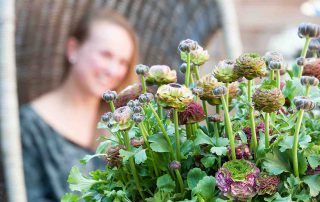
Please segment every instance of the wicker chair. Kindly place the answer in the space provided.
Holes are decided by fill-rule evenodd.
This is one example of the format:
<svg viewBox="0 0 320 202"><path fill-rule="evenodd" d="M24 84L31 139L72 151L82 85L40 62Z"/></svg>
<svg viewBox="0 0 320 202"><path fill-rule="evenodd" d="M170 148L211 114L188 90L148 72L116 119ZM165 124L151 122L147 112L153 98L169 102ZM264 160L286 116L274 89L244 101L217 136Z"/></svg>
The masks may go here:
<svg viewBox="0 0 320 202"><path fill-rule="evenodd" d="M106 6L116 10L127 17L137 30L140 41L140 52L141 50L140 62L148 65L155 64L167 64L176 68L179 64L179 59L176 47L181 39L190 38L198 41L202 44L206 44L208 40L216 31L220 29L222 24L219 10L218 1L208 0L160 0L86 0L16 0L16 55L18 78L18 91L20 104L25 103L45 92L55 87L60 83L64 58L64 43L68 35L69 31L82 14L89 12L96 8Z"/></svg>

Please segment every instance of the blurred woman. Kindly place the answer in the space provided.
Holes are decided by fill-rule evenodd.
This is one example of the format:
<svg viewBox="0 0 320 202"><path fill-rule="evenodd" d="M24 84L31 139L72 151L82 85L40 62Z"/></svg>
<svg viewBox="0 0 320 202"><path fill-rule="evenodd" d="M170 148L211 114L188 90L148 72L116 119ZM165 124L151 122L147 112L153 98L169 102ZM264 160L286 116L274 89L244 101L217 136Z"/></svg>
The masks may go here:
<svg viewBox="0 0 320 202"><path fill-rule="evenodd" d="M66 52L67 66L61 86L56 89L21 107L20 114L25 177L29 202L60 201L60 197L69 190L67 180L70 169L74 165L79 165L79 160L87 154L93 154L97 145L96 138L103 133L95 128L101 116L108 109L105 103L101 101L101 96L104 91L109 89L118 91L136 80L133 67L137 61L138 51L136 36L134 31L125 18L120 15L105 9L94 12L83 17L70 35L66 44ZM104 163L98 159L94 159L85 168L91 170L104 167Z"/></svg>

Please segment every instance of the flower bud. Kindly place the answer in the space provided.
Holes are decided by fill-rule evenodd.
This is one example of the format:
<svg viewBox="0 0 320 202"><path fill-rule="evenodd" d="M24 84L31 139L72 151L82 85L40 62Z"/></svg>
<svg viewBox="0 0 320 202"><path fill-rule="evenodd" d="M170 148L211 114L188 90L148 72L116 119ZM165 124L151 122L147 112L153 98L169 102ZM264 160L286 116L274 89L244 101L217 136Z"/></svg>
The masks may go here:
<svg viewBox="0 0 320 202"><path fill-rule="evenodd" d="M145 65L141 64L138 64L138 66L137 64L135 68L136 74L145 76L148 72L149 71L149 67Z"/></svg>
<svg viewBox="0 0 320 202"><path fill-rule="evenodd" d="M298 35L300 38L304 38L308 37L312 38L316 38L320 37L320 26L316 24L310 23L301 23L298 28Z"/></svg>
<svg viewBox="0 0 320 202"><path fill-rule="evenodd" d="M181 73L185 74L186 73L187 65L186 63L182 63L180 66L180 68L179 68ZM190 71L193 71L194 64L192 63L190 63Z"/></svg>
<svg viewBox="0 0 320 202"><path fill-rule="evenodd" d="M133 100L129 100L131 101L128 101L127 106L131 108L134 108L135 106L135 102Z"/></svg>
<svg viewBox="0 0 320 202"><path fill-rule="evenodd" d="M196 41L189 39L185 39L187 40L183 40L179 43L178 50L184 52L189 52L198 48L198 43Z"/></svg>
<svg viewBox="0 0 320 202"><path fill-rule="evenodd" d="M289 107L287 111L288 111L289 114L294 114L295 112L295 110L291 107Z"/></svg>
<svg viewBox="0 0 320 202"><path fill-rule="evenodd" d="M200 96L203 92L203 88L199 87L196 87L192 88L192 93L197 96Z"/></svg>
<svg viewBox="0 0 320 202"><path fill-rule="evenodd" d="M320 81L316 78L312 76L302 76L300 79L301 84L306 86L310 85L308 86L318 86L319 82Z"/></svg>
<svg viewBox="0 0 320 202"><path fill-rule="evenodd" d="M135 113L139 113L143 111L141 110L143 110L141 106L135 106L134 108L133 106L133 112Z"/></svg>
<svg viewBox="0 0 320 202"><path fill-rule="evenodd" d="M303 96L299 96L295 97L293 101L296 106L297 110L302 110L309 111L315 108L315 104L312 100L307 97Z"/></svg>
<svg viewBox="0 0 320 202"><path fill-rule="evenodd" d="M271 61L270 62L268 68L271 70L280 70L282 68L283 64L281 61L273 60Z"/></svg>
<svg viewBox="0 0 320 202"><path fill-rule="evenodd" d="M107 112L103 114L101 118L102 121L105 122L110 122L108 121L112 118L113 114L112 112Z"/></svg>
<svg viewBox="0 0 320 202"><path fill-rule="evenodd" d="M175 160L169 163L169 168L172 170L177 170L181 168L181 163L178 161Z"/></svg>
<svg viewBox="0 0 320 202"><path fill-rule="evenodd" d="M138 124L144 120L144 115L140 113L136 113L132 115L132 120L136 123Z"/></svg>
<svg viewBox="0 0 320 202"><path fill-rule="evenodd" d="M110 102L115 100L117 96L117 93L114 91L109 90L105 92L104 92L102 96L103 100L107 101L105 102Z"/></svg>
<svg viewBox="0 0 320 202"><path fill-rule="evenodd" d="M222 117L218 114L213 115L209 116L208 117L209 122L221 122L222 121Z"/></svg>
<svg viewBox="0 0 320 202"><path fill-rule="evenodd" d="M149 93L143 93L145 94L141 94L138 99L141 104L148 103L154 100L154 98L153 94Z"/></svg>
<svg viewBox="0 0 320 202"><path fill-rule="evenodd" d="M229 60L223 60L218 63L213 70L213 73L216 79L220 82L229 83L233 82L237 80L241 77L238 73L234 71L235 63L235 61Z"/></svg>
<svg viewBox="0 0 320 202"><path fill-rule="evenodd" d="M144 140L141 136L140 138L133 137L132 139L131 137L130 144L135 147L139 147L143 145L144 145Z"/></svg>
<svg viewBox="0 0 320 202"><path fill-rule="evenodd" d="M215 88L212 90L212 93L216 96L224 96L226 94L226 90L227 90L225 86L219 86Z"/></svg>
<svg viewBox="0 0 320 202"><path fill-rule="evenodd" d="M266 65L264 60L259 54L253 53L246 53L239 56L240 57L236 60L236 64L234 70L240 77L242 76L249 80L251 80L257 77L260 77L265 75L265 69Z"/></svg>
<svg viewBox="0 0 320 202"><path fill-rule="evenodd" d="M309 48L308 46L309 51L314 51L316 52L320 50L320 40L317 38L313 39L310 40Z"/></svg>
<svg viewBox="0 0 320 202"><path fill-rule="evenodd" d="M190 51L190 61L194 64L199 66L203 64L209 60L209 55L207 50L205 50L200 46L199 46L194 50ZM185 52L181 52L181 60L187 62L187 53Z"/></svg>
<svg viewBox="0 0 320 202"><path fill-rule="evenodd" d="M305 63L305 58L301 57L300 57L296 59L296 64L299 66L303 66Z"/></svg>
<svg viewBox="0 0 320 202"><path fill-rule="evenodd" d="M264 59L267 66L269 66L271 61L276 61L283 62L284 58L283 58L282 54L276 51L269 51L264 55L263 59Z"/></svg>
<svg viewBox="0 0 320 202"><path fill-rule="evenodd" d="M124 106L116 109L113 114L113 119L116 125L117 123L119 130L123 131L126 130L130 129L133 123L131 117L133 113L133 112L130 107L126 106Z"/></svg>

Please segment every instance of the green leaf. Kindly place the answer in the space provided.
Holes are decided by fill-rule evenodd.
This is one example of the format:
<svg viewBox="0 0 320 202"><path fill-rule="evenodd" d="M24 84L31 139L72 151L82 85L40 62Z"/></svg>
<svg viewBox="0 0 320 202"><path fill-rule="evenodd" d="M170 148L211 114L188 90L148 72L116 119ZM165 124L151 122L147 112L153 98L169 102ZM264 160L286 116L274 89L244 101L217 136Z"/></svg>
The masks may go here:
<svg viewBox="0 0 320 202"><path fill-rule="evenodd" d="M119 153L122 158L123 158L123 162L124 162L128 161L130 157L134 156L134 153L132 152L121 149L120 149Z"/></svg>
<svg viewBox="0 0 320 202"><path fill-rule="evenodd" d="M266 197L263 199L267 202L292 202L291 195L290 195L286 197L281 197L281 196L277 191L277 193L270 197Z"/></svg>
<svg viewBox="0 0 320 202"><path fill-rule="evenodd" d="M288 149L292 149L294 138L293 136L285 136L283 140L279 142L280 150L282 152L283 152ZM311 141L311 137L308 135L303 134L299 136L299 147L302 149L307 148L309 144Z"/></svg>
<svg viewBox="0 0 320 202"><path fill-rule="evenodd" d="M299 173L303 175L304 175L307 169L308 165L306 157L305 157L300 153L298 153L299 170Z"/></svg>
<svg viewBox="0 0 320 202"><path fill-rule="evenodd" d="M279 151L275 150L271 153L267 153L266 156L265 160L262 165L263 168L266 169L267 172L272 175L278 175L284 172L290 172L291 168L290 166L289 159L283 154L285 153L280 153Z"/></svg>
<svg viewBox="0 0 320 202"><path fill-rule="evenodd" d="M156 152L169 152L170 150L169 144L168 144L166 140L162 134L156 134L151 136L150 136L148 140L150 141L148 142L153 142L150 145L151 149Z"/></svg>
<svg viewBox="0 0 320 202"><path fill-rule="evenodd" d="M207 156L209 157L204 157L201 159L201 163L206 167L204 168L209 168L213 166L215 161L216 157L212 156Z"/></svg>
<svg viewBox="0 0 320 202"><path fill-rule="evenodd" d="M225 156L227 152L227 147L212 147L210 150L211 153L214 153L218 155L219 156L224 155Z"/></svg>
<svg viewBox="0 0 320 202"><path fill-rule="evenodd" d="M77 195L70 193L65 194L62 198L61 201L62 202L78 202L80 200Z"/></svg>
<svg viewBox="0 0 320 202"><path fill-rule="evenodd" d="M229 139L227 138L219 137L217 143L216 141L216 146L220 147L224 147L228 145L229 145Z"/></svg>
<svg viewBox="0 0 320 202"><path fill-rule="evenodd" d="M110 140L106 140L106 141L101 142L97 148L96 150L96 154L97 153L101 154L99 153L105 153L107 148L110 143Z"/></svg>
<svg viewBox="0 0 320 202"><path fill-rule="evenodd" d="M134 158L135 156L135 163L138 164L142 163L146 160L147 160L146 150L144 149L139 150L136 154L135 152Z"/></svg>
<svg viewBox="0 0 320 202"><path fill-rule="evenodd" d="M304 183L306 183L309 187L310 191L310 195L314 197L318 195L320 191L320 174L315 174L317 175L312 175L304 177L303 179Z"/></svg>
<svg viewBox="0 0 320 202"><path fill-rule="evenodd" d="M186 140L181 146L181 153L185 156L189 154L191 151L192 153L193 147L193 141L191 140Z"/></svg>
<svg viewBox="0 0 320 202"><path fill-rule="evenodd" d="M84 158L83 157L80 161L80 163L85 164L89 163L87 162L89 161L93 158L100 156L107 156L107 154L105 154L101 153L103 154L96 153L98 154L90 155L85 155Z"/></svg>
<svg viewBox="0 0 320 202"><path fill-rule="evenodd" d="M208 201L213 198L214 198L214 193L216 182L214 177L210 176L206 176L198 182L196 186L192 191L193 196L194 195L199 194L206 200L204 201Z"/></svg>
<svg viewBox="0 0 320 202"><path fill-rule="evenodd" d="M74 165L71 170L68 178L68 182L69 184L70 190L75 191L79 191L83 193L87 192L92 186L93 185L98 181L87 178L81 174L81 173L77 166L76 168Z"/></svg>
<svg viewBox="0 0 320 202"><path fill-rule="evenodd" d="M166 174L162 176L157 179L157 185L158 189L159 189L166 192L174 192L175 190L175 183L170 176L171 175Z"/></svg>
<svg viewBox="0 0 320 202"><path fill-rule="evenodd" d="M201 129L198 129L196 133L196 137L195 142L194 140L195 145L199 145L204 144L214 145L212 138L211 138L204 133Z"/></svg>
<svg viewBox="0 0 320 202"><path fill-rule="evenodd" d="M309 163L311 168L314 169L320 165L320 156L314 155L309 155L311 156L307 156L307 159Z"/></svg>
<svg viewBox="0 0 320 202"><path fill-rule="evenodd" d="M187 178L188 187L191 189L195 188L200 180L204 178L206 175L207 177L206 173L199 168L195 168L191 169L188 173Z"/></svg>
<svg viewBox="0 0 320 202"><path fill-rule="evenodd" d="M242 143L246 144L247 142L247 137L245 133L241 130L240 129L237 133L239 136L242 142Z"/></svg>

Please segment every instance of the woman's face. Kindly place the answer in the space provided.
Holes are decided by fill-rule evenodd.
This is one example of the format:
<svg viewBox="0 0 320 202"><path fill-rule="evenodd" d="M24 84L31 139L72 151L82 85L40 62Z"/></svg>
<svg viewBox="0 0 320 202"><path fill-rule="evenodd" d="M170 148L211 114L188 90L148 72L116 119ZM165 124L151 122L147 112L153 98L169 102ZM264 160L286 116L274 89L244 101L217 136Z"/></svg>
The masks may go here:
<svg viewBox="0 0 320 202"><path fill-rule="evenodd" d="M86 39L83 43L77 45L74 51L69 51L69 55L73 60L73 66L71 71L71 75L77 82L78 88L85 91L89 94L100 97L105 90L110 89L116 89L122 83L126 76L129 69L129 64L134 50L133 43L127 31L123 28L117 25L103 21L99 21L92 23L90 30Z"/></svg>

